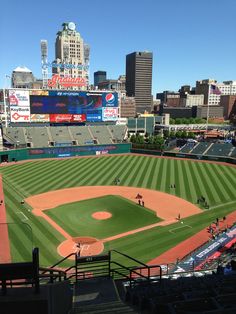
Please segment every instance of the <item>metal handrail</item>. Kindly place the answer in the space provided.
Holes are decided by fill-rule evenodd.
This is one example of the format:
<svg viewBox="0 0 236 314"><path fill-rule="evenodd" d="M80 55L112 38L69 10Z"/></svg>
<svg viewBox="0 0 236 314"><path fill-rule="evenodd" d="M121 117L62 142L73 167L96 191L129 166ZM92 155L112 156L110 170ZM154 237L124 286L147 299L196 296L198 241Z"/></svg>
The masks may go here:
<svg viewBox="0 0 236 314"><path fill-rule="evenodd" d="M126 254L118 251L114 249L109 252L115 252L125 257L126 257L131 260L134 261L139 264L143 266L147 267L148 265L134 258L133 258Z"/></svg>

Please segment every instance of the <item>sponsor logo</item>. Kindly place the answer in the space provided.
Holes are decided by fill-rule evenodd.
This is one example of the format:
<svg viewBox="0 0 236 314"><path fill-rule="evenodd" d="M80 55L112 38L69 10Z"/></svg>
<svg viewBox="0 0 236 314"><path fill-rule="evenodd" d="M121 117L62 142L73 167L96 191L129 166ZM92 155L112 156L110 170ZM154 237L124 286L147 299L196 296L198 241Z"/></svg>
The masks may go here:
<svg viewBox="0 0 236 314"><path fill-rule="evenodd" d="M29 113L30 112L30 108L20 107L11 107L11 112L23 112L27 113L28 112Z"/></svg>
<svg viewBox="0 0 236 314"><path fill-rule="evenodd" d="M114 94L110 93L106 95L105 98L106 102L110 104L113 104L115 100L115 98Z"/></svg>
<svg viewBox="0 0 236 314"><path fill-rule="evenodd" d="M60 77L60 76L56 74L57 75L53 75L51 80L48 80L48 86L51 87L55 87L57 84L62 86L64 87L81 86L86 86L86 82L84 78L78 77L72 78L74 77Z"/></svg>
<svg viewBox="0 0 236 314"><path fill-rule="evenodd" d="M20 91L10 90L9 93L9 98L10 106L20 106L29 107L29 92L27 91Z"/></svg>
<svg viewBox="0 0 236 314"><path fill-rule="evenodd" d="M29 121L29 118L31 118L27 115L22 115L17 112L14 112L12 115L12 120L15 120L16 121L20 119L22 120L23 119L25 121Z"/></svg>
<svg viewBox="0 0 236 314"><path fill-rule="evenodd" d="M18 101L17 97L13 94L11 95L9 95L9 100L11 105L18 105Z"/></svg>

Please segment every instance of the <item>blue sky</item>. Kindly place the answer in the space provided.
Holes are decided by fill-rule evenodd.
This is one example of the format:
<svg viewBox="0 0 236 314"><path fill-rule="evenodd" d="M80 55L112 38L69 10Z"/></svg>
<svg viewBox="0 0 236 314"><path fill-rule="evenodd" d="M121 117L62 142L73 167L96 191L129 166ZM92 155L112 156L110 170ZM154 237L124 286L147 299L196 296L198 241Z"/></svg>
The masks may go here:
<svg viewBox="0 0 236 314"><path fill-rule="evenodd" d="M57 31L61 29L61 23L69 21L75 22L78 30L86 43L90 45L91 52L90 59L90 82L93 83L93 72L99 70L106 70L108 78L117 78L121 74L125 74L125 56L130 52L147 50L153 52L153 93L165 90L178 90L181 85L187 84L194 86L197 79L214 78L219 81L228 80L236 80L236 46L235 23L236 0L144 0L117 0L113 1L103 0L73 0L69 1L61 0L34 1L24 0L4 0L1 4L0 31L0 87L5 87L10 83L4 78L18 66L24 65L31 69L37 78L41 78L40 39L48 39L49 51L49 61L54 61L54 45Z"/></svg>

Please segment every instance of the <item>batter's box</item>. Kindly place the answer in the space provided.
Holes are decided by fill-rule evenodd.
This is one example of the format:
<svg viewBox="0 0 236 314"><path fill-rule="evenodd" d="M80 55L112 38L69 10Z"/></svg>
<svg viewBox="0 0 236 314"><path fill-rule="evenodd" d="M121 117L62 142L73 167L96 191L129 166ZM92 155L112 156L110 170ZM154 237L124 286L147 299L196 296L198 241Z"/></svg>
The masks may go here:
<svg viewBox="0 0 236 314"><path fill-rule="evenodd" d="M169 232L174 234L178 233L178 232L183 230L184 229L189 228L193 228L189 225L185 224L186 225L182 225L180 226L169 230Z"/></svg>
<svg viewBox="0 0 236 314"><path fill-rule="evenodd" d="M85 245L87 244L81 246L81 250L89 250L90 246L91 245Z"/></svg>

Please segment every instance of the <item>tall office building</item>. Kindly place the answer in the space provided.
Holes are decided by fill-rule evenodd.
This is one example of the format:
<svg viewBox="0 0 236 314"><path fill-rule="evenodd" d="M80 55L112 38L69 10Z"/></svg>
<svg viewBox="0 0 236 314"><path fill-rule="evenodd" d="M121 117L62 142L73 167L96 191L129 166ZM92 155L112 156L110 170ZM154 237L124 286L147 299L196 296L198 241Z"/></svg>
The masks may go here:
<svg viewBox="0 0 236 314"><path fill-rule="evenodd" d="M151 113L152 105L152 64L153 56L151 52L134 52L127 55L126 58L126 92L127 96L131 97L135 97L136 109L136 113L143 113L146 111Z"/></svg>
<svg viewBox="0 0 236 314"><path fill-rule="evenodd" d="M99 85L99 83L106 81L106 75L107 75L106 71L98 71L94 72L94 85L95 87Z"/></svg>
<svg viewBox="0 0 236 314"><path fill-rule="evenodd" d="M88 70L89 62L89 45L85 44L80 34L76 29L75 23L71 22L67 23L62 24L63 29L57 33L56 41L55 46L55 56L56 60L54 62L61 65L53 69L53 73L57 74L61 77L82 78L85 82L84 86L73 88L74 89L80 89L87 88L89 84ZM57 87L60 88L60 86Z"/></svg>

